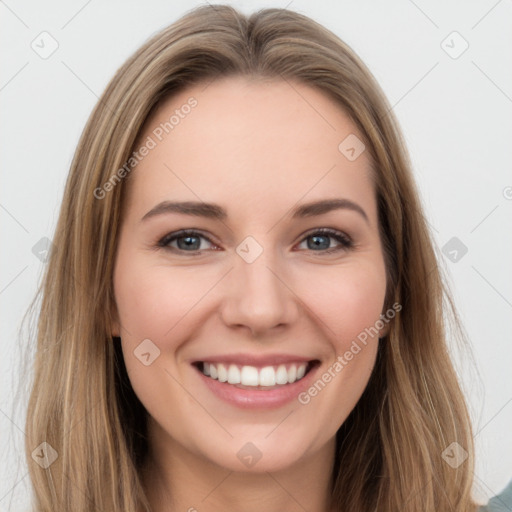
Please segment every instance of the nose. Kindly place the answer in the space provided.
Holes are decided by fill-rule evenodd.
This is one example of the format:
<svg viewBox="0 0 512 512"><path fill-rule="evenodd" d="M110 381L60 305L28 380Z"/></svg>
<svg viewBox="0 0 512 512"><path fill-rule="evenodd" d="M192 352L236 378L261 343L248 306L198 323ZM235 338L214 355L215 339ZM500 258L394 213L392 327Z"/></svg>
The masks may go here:
<svg viewBox="0 0 512 512"><path fill-rule="evenodd" d="M282 329L292 324L298 318L300 301L293 291L293 285L287 281L287 275L284 268L270 255L271 251L265 251L252 263L245 262L240 256L236 255L233 269L228 274L228 278L224 284L224 298L221 309L221 317L224 323L231 328L245 329L251 332L253 337L261 337L278 327Z"/></svg>

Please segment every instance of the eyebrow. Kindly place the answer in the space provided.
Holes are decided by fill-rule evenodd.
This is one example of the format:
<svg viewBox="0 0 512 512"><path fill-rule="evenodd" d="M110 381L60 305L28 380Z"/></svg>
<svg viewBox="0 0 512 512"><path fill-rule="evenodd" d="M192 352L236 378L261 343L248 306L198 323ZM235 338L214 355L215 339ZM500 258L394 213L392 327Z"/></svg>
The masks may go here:
<svg viewBox="0 0 512 512"><path fill-rule="evenodd" d="M218 205L213 203L197 202L190 201L182 202L163 201L150 210L142 217L141 221L160 215L173 213L203 217L216 220L223 220L227 218L227 213L225 209ZM362 216L368 224L369 219L363 208L356 203L347 199L328 199L307 203L299 206L292 210L292 219L323 215L330 212L336 210L344 209L356 212Z"/></svg>

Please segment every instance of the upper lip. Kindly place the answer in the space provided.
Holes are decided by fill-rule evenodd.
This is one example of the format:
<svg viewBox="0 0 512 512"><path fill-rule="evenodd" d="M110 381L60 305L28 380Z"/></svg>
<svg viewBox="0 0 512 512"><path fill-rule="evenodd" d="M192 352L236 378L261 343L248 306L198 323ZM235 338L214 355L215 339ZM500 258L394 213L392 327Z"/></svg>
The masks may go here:
<svg viewBox="0 0 512 512"><path fill-rule="evenodd" d="M266 355L262 354L226 354L224 355L206 356L203 358L194 360L193 363L207 362L212 363L225 363L243 366L253 366L258 367L273 366L282 364L301 363L306 363L317 360L311 357L305 357L296 355L284 354L270 354Z"/></svg>

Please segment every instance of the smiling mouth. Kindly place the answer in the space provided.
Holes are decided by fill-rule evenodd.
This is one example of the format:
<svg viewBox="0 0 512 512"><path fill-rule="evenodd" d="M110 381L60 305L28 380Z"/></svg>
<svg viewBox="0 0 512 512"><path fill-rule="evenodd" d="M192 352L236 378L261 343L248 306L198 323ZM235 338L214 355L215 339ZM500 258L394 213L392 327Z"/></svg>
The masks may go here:
<svg viewBox="0 0 512 512"><path fill-rule="evenodd" d="M316 360L312 361L282 364L271 366L258 367L254 366L205 362L197 362L195 365L206 377L223 383L227 383L243 389L273 389L300 381L315 366L320 362Z"/></svg>

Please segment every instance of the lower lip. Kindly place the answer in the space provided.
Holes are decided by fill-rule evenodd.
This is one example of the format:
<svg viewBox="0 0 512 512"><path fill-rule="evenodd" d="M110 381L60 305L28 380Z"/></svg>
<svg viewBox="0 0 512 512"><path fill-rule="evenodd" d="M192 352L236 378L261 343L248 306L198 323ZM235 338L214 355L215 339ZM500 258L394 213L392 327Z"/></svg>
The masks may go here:
<svg viewBox="0 0 512 512"><path fill-rule="evenodd" d="M252 409L271 409L281 407L297 398L300 393L304 391L310 386L319 365L315 365L310 370L303 378L296 382L271 389L245 389L239 388L226 382L221 382L204 375L200 369L195 369L207 387L218 397L224 401L241 408Z"/></svg>

